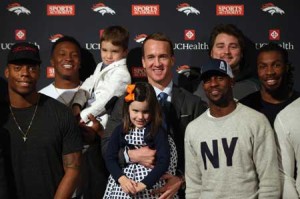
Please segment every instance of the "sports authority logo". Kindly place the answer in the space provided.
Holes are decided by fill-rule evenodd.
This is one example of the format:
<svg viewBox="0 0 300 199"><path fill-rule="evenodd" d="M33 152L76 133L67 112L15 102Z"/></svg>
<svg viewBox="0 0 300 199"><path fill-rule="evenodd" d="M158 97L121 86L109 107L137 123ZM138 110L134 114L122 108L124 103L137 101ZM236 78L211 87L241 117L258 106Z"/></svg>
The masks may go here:
<svg viewBox="0 0 300 199"><path fill-rule="evenodd" d="M184 30L184 40L195 40L195 30L191 29L189 30Z"/></svg>
<svg viewBox="0 0 300 199"><path fill-rule="evenodd" d="M53 43L55 42L60 38L64 36L61 34L56 34L51 36L50 35L49 40Z"/></svg>
<svg viewBox="0 0 300 199"><path fill-rule="evenodd" d="M131 74L132 78L146 78L147 76L144 68L139 66L131 66Z"/></svg>
<svg viewBox="0 0 300 199"><path fill-rule="evenodd" d="M113 15L117 13L114 11L114 10L107 6L103 3L97 3L99 4L94 4L92 8L92 9L94 12L98 12L98 13L102 14L102 16L106 14L110 14Z"/></svg>
<svg viewBox="0 0 300 199"><path fill-rule="evenodd" d="M7 7L7 9L8 11L16 13L18 16L23 13L23 14L27 14L27 15L31 14L30 10L29 10L20 4L18 3L11 3L13 4L9 4Z"/></svg>
<svg viewBox="0 0 300 199"><path fill-rule="evenodd" d="M224 4L222 5L216 5L216 15L219 16L244 16L244 5L242 4Z"/></svg>
<svg viewBox="0 0 300 199"><path fill-rule="evenodd" d="M48 4L47 7L47 15L50 16L74 16L75 14L75 5L71 4Z"/></svg>
<svg viewBox="0 0 300 199"><path fill-rule="evenodd" d="M176 8L179 12L183 12L184 13L188 16L189 14L193 14L197 15L200 14L200 11L195 8L191 6L187 3L183 3L176 6L178 7Z"/></svg>
<svg viewBox="0 0 300 199"><path fill-rule="evenodd" d="M147 36L146 34L140 34L138 35L133 39L136 41L136 42L142 44Z"/></svg>
<svg viewBox="0 0 300 199"><path fill-rule="evenodd" d="M160 6L157 4L153 5L132 5L132 16L159 16L160 14Z"/></svg>
<svg viewBox="0 0 300 199"><path fill-rule="evenodd" d="M271 29L273 30L269 30L269 40L280 40L280 30L278 29Z"/></svg>
<svg viewBox="0 0 300 199"><path fill-rule="evenodd" d="M283 10L277 6L276 6L272 3L265 3L267 4L263 4L261 8L262 10L262 11L270 13L272 16L276 13L281 15L285 14L284 10Z"/></svg>
<svg viewBox="0 0 300 199"><path fill-rule="evenodd" d="M26 40L26 30L24 29L19 29L15 30L15 40Z"/></svg>
<svg viewBox="0 0 300 199"><path fill-rule="evenodd" d="M54 78L55 76L55 71L54 67L50 66L49 65L46 69L46 77L49 78Z"/></svg>

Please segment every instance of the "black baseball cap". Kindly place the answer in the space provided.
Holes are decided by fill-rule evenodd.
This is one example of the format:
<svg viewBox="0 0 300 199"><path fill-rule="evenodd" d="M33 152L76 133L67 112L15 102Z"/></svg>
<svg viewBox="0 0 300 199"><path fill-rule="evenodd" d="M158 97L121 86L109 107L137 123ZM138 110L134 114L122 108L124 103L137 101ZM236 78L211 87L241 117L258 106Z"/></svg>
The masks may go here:
<svg viewBox="0 0 300 199"><path fill-rule="evenodd" d="M231 68L227 62L223 60L217 59L211 59L201 67L201 78L202 80L204 76L208 74L220 74L228 76L231 78L234 78Z"/></svg>
<svg viewBox="0 0 300 199"><path fill-rule="evenodd" d="M37 46L33 44L26 42L19 42L21 43L17 43L12 46L10 51L9 51L7 59L7 63L22 62L30 62L40 64L41 62L40 56L39 54L39 50Z"/></svg>

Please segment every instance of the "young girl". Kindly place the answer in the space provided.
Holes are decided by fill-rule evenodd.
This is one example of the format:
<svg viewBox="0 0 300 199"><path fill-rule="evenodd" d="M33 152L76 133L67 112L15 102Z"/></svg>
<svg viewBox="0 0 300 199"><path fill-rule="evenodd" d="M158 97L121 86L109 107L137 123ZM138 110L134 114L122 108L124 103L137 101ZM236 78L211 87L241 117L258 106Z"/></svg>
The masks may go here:
<svg viewBox="0 0 300 199"><path fill-rule="evenodd" d="M158 198L160 195L152 195L152 190L162 187L165 183L163 180L160 180L161 176L168 171L170 174L174 175L177 164L177 154L174 142L168 135L166 131L161 127L162 123L162 116L160 106L157 101L155 92L153 88L150 84L143 82L139 82L139 83L128 85L123 110L123 123L114 130L109 142L105 159L107 167L111 175L109 178L104 198L146 198L144 199ZM119 167L118 155L121 148L133 149L146 146L156 150L156 161L154 167L151 169L137 163L126 164L124 168Z"/></svg>

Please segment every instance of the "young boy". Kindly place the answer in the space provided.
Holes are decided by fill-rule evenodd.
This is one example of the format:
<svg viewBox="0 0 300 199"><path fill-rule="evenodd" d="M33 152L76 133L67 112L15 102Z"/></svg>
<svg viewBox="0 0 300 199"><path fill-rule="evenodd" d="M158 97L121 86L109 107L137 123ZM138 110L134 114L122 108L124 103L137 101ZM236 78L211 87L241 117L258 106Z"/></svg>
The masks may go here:
<svg viewBox="0 0 300 199"><path fill-rule="evenodd" d="M81 118L80 122L89 123L88 115L91 114L95 116L105 128L107 117L105 106L114 95L118 97L124 94L127 84L131 83L131 78L126 65L126 58L128 51L129 34L127 30L120 26L110 26L104 30L100 38L102 62L98 64L94 72L95 73L85 80L75 96L72 107L74 115Z"/></svg>

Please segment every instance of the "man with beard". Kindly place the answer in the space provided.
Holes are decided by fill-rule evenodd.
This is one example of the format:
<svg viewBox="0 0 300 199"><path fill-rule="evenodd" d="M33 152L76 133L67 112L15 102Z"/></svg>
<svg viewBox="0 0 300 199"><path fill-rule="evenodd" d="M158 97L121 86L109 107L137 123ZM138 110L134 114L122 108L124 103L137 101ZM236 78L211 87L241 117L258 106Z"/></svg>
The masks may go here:
<svg viewBox="0 0 300 199"><path fill-rule="evenodd" d="M209 45L209 55L211 58L224 60L229 64L234 74L235 84L233 88L233 95L235 99L241 99L251 93L259 90L259 83L257 78L255 75L255 66L251 65L249 55L246 53L251 50L251 46L247 39L242 32L242 31L232 24L217 24L213 29L210 34ZM207 102L209 102L200 84L194 94L200 97Z"/></svg>
<svg viewBox="0 0 300 199"><path fill-rule="evenodd" d="M203 88L209 100L209 109L200 116L191 122L187 127L185 135L185 164L187 169L185 170L186 186L186 198L191 199L198 199L242 198L246 199L255 198L279 198L280 194L280 190L279 173L274 135L273 131L266 117L262 114L239 103L234 100L232 88L234 84L233 74L231 68L225 61L217 59L212 59L202 67L201 79L203 82Z"/></svg>
<svg viewBox="0 0 300 199"><path fill-rule="evenodd" d="M270 44L264 46L259 50L257 60L257 70L259 79L261 83L261 87L260 91L255 92L251 94L240 100L240 102L266 115L271 125L273 126L274 121L278 113L289 104L299 97L299 93L293 90L293 73L292 75L293 68L289 62L288 57L288 52L277 44L273 43L268 43Z"/></svg>

